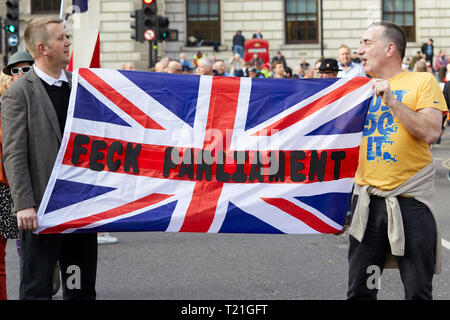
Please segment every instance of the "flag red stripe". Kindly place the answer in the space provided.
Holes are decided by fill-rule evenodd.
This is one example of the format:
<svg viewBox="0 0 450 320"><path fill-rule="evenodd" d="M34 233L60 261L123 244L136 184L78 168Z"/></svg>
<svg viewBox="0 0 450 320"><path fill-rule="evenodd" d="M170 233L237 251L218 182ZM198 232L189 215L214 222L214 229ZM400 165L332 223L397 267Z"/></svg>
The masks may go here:
<svg viewBox="0 0 450 320"><path fill-rule="evenodd" d="M211 132L215 130L219 130L224 138L221 142L205 137L204 145L204 149L210 150L214 149L215 144L222 143L223 150L228 151L230 146L224 145L228 139L225 140L227 129L233 129L236 116L237 107L240 88L240 78L213 77L211 92L210 103L206 128L206 132ZM182 232L207 232L213 221L218 201L223 187L223 183L219 182L214 183L204 180L196 182L191 201L185 215L183 224L179 231Z"/></svg>
<svg viewBox="0 0 450 320"><path fill-rule="evenodd" d="M171 170L168 177L163 176L164 159L166 146L142 144L142 148L137 161L139 168L139 173L136 174L131 171L125 173L123 164L125 157L125 150L121 155L117 154L114 155L114 161L120 160L121 164L118 169L114 172L118 173L151 177L162 179L181 180L189 180L196 181L197 166L194 164L194 178L190 180L188 176L179 177L178 174L181 164ZM90 142L82 147L87 149L87 152L79 155L79 161L75 166L72 162L72 155L74 151L74 140L77 133L71 133L62 164L65 165L85 168L89 168L91 152L92 141L99 140L106 142L106 149L96 151L103 154L103 159L95 161L104 165L104 171L111 171L106 164L106 157L107 151L113 142L118 141L125 147L129 142L121 140L117 140L103 137L89 136ZM324 177L323 181L329 181L334 180L335 161L329 159L332 152L345 151L345 158L341 160L339 179L353 177L355 173L358 161L359 147L354 148L326 150L328 154ZM310 167L310 163L305 161L305 168L299 172L306 174L306 179L301 182L291 180L291 157L292 151L284 151L285 157L285 180L269 182L269 177L265 174L263 182L276 183L299 183L303 184L308 183L317 182L317 176L313 180L309 180L308 175ZM249 178L254 152L249 152L249 159L244 166L243 171ZM223 170L231 175L236 169L236 164L226 162ZM219 182L216 178L217 167L213 164L212 169L212 178L210 182ZM311 150L304 150L305 154L305 159L310 159ZM194 163L198 163L197 158L198 150L194 150ZM231 155L224 159L233 159L233 150L226 150ZM247 179L244 183L260 183L257 179L250 181ZM186 149L180 149L180 158L181 160ZM318 154L322 154L322 150L317 150ZM133 142L133 147L137 144ZM268 168L268 164L263 167Z"/></svg>
<svg viewBox="0 0 450 320"><path fill-rule="evenodd" d="M166 130L152 119L139 108L123 96L89 69L83 68L79 68L79 75L83 77L87 81L102 94L145 128L147 129L151 129Z"/></svg>
<svg viewBox="0 0 450 320"><path fill-rule="evenodd" d="M137 200L115 208L96 214L86 217L78 219L52 227L43 230L39 233L59 233L63 232L68 229L75 228L81 228L88 225L101 220L108 219L129 213L151 205L155 204L168 198L174 196L170 194L164 194L154 193Z"/></svg>
<svg viewBox="0 0 450 320"><path fill-rule="evenodd" d="M182 226L178 232L200 232L204 233L208 231L213 221L216 210L217 204L223 188L223 183L219 182L206 182L200 181L195 183L194 189L190 203L185 215L185 218Z"/></svg>
<svg viewBox="0 0 450 320"><path fill-rule="evenodd" d="M315 230L321 233L335 233L339 231L326 223L313 214L306 210L285 199L281 198L260 198L265 202L278 208L283 211L300 220Z"/></svg>
<svg viewBox="0 0 450 320"><path fill-rule="evenodd" d="M322 97L309 104L287 116L260 130L252 135L257 136L259 135L264 136L270 136L274 132L280 131L284 129L297 123L307 117L341 98L345 95L366 84L370 79L366 79L361 77L357 77L350 80L345 84Z"/></svg>

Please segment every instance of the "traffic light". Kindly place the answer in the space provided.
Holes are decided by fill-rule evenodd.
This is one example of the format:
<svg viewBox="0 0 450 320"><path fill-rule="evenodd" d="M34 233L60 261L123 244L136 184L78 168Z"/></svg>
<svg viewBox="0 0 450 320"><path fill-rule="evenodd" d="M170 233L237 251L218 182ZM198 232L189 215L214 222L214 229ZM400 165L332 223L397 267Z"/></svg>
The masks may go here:
<svg viewBox="0 0 450 320"><path fill-rule="evenodd" d="M130 13L130 17L134 18L130 25L131 29L134 29L134 33L130 37L136 41L143 42L145 39L150 41L155 39L157 35L158 21L157 9L156 0L143 0L141 9L135 11Z"/></svg>
<svg viewBox="0 0 450 320"><path fill-rule="evenodd" d="M141 10L136 10L130 14L130 18L131 17L135 19L130 25L131 28L134 29L134 33L130 37L136 41L143 42L144 40L143 19L143 9L139 9Z"/></svg>
<svg viewBox="0 0 450 320"><path fill-rule="evenodd" d="M169 37L169 19L166 17L158 16L158 41L162 42L163 41L167 40Z"/></svg>
<svg viewBox="0 0 450 320"><path fill-rule="evenodd" d="M12 23L16 23L18 22L19 14L19 1L17 0L9 0L7 1L6 2L7 8L7 12L6 16L9 21L10 19Z"/></svg>
<svg viewBox="0 0 450 320"><path fill-rule="evenodd" d="M157 28L158 26L157 21L158 17L157 12L157 7L156 0L143 0L143 33L145 34L148 30L152 30L153 34L157 34Z"/></svg>
<svg viewBox="0 0 450 320"><path fill-rule="evenodd" d="M5 30L5 35L7 54L8 52L12 53L16 52L18 47L19 41L19 0L6 0L7 11L4 28Z"/></svg>

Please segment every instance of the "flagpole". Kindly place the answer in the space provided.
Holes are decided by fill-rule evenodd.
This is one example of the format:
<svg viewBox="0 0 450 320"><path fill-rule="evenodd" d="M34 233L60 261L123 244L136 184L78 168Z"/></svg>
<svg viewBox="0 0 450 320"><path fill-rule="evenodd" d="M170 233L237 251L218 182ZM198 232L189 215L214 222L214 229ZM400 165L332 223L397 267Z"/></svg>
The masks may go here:
<svg viewBox="0 0 450 320"><path fill-rule="evenodd" d="M324 46L323 29L323 2L324 1L320 0L320 30L321 36L320 34L321 55L321 59L324 59Z"/></svg>
<svg viewBox="0 0 450 320"><path fill-rule="evenodd" d="M64 6L65 0L61 0L60 12L60 16L59 14L61 20L64 20Z"/></svg>

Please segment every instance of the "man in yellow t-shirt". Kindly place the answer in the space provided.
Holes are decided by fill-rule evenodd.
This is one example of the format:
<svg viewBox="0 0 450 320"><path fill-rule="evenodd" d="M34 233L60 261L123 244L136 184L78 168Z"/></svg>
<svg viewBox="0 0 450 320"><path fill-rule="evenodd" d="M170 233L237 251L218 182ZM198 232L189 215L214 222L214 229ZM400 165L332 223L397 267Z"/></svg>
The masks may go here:
<svg viewBox="0 0 450 320"><path fill-rule="evenodd" d="M433 161L429 146L431 139L427 141L416 137L408 131L393 111L383 100L383 96L374 96L370 105L363 134L359 158L359 166L355 178L355 183L362 185L371 185L383 190L392 190L406 181L426 166ZM445 111L446 103L437 81L431 73L403 71L388 80L393 97L414 112L428 108L434 108ZM424 120L422 124L424 131L429 129Z"/></svg>
<svg viewBox="0 0 450 320"><path fill-rule="evenodd" d="M447 110L445 101L437 81L428 73L415 73L402 70L402 61L405 55L406 41L404 33L397 25L387 22L381 22L370 25L363 35L359 52L365 72L373 77L374 96L367 116L360 149L359 164L355 178L355 182L359 187L366 186L374 187L382 191L392 191L402 185L432 162L429 146L437 140L440 134L443 113ZM392 222L388 216L385 198L370 195L369 214L361 242L350 234L349 261L349 286L347 295L348 299L377 299L378 284L371 285L369 277L373 276L374 266L382 273L386 256L390 249L390 241L387 230L394 227L404 230L404 255L395 256L404 287L406 299L432 299L432 280L435 269L436 224L429 208L414 198L402 196L396 197L401 211L402 220Z"/></svg>

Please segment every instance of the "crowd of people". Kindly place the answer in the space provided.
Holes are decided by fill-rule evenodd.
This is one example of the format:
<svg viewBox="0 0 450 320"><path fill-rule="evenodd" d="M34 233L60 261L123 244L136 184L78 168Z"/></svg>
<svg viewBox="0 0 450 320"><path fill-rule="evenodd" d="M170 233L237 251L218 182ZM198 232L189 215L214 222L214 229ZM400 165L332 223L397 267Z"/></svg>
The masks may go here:
<svg viewBox="0 0 450 320"><path fill-rule="evenodd" d="M200 51L192 56L193 64L188 60L185 53L181 53L178 60L165 57L160 58L153 68L148 71L159 72L201 75L228 76L240 77L263 78L286 78L299 79L322 78L330 77L335 71L337 76L365 76L364 72L360 64L344 57L339 62L335 59L321 59L316 61L312 67L304 58L294 70L287 65L286 59L281 51L277 51L270 62L266 62L255 53L250 61L245 61L238 52L226 60L222 59L217 59L214 52L208 56ZM129 63L121 63L121 69L128 70L135 70ZM347 46L343 46L338 50L348 52L348 58L350 50Z"/></svg>
<svg viewBox="0 0 450 320"><path fill-rule="evenodd" d="M369 76L364 70L360 56L356 50L352 52L349 46L343 44L337 49L336 58L317 59L312 66L304 57L294 69L288 66L286 59L279 49L269 62L265 62L256 52L249 61L244 61L243 38L239 30L233 38L233 54L228 60L216 59L215 52L208 56L200 51L193 55L191 64L184 53L180 53L179 60L162 57L150 71L187 74L263 78L283 78L300 79L323 78L362 77ZM404 57L401 69L413 72L429 72L437 79L443 92L448 106L450 102L450 81L446 86L448 73L450 79L450 57L446 56L444 50L440 50L433 63L434 41L430 38L413 57ZM444 119L442 126L442 134L445 129L450 120ZM255 38L262 38L261 28L252 37ZM436 143L440 144L440 137Z"/></svg>
<svg viewBox="0 0 450 320"><path fill-rule="evenodd" d="M338 49L335 57L329 57L326 64L321 65L323 59L316 60L312 65L304 58L294 67L288 66L285 56L278 49L270 61L265 61L255 52L249 61L244 61L244 48L243 44L245 40L239 30L233 38L232 55L227 59L217 59L215 52L208 55L200 51L196 52L189 61L185 53L181 53L178 59L171 59L167 57L160 57L154 68L149 71L188 74L264 78L284 78L303 79L332 77L336 71L336 77L343 77L366 76L357 51L352 52L349 46L342 44ZM434 53L433 39L429 39L414 56L405 58L402 64L402 70L433 73L442 87L447 80L447 73L450 77L450 57L446 55L444 50L439 50L439 54L434 58ZM129 63L123 63L121 68L127 70L134 70ZM252 37L255 38L262 38L261 28ZM326 69L326 65L331 63L332 68Z"/></svg>
<svg viewBox="0 0 450 320"><path fill-rule="evenodd" d="M198 52L194 55L192 66L184 53L177 59L161 58L152 71L159 72L261 78L296 78L303 79L365 76L369 74L373 79L374 96L381 102L369 110L367 117L371 119L393 119L363 134L351 211L346 223L349 227L349 266L348 299L376 299L378 290L368 286L368 267L375 266L383 270L388 255L394 256L404 286L406 299L432 299L432 276L440 272L441 262L439 225L434 210L432 197L434 170L429 146L439 139L449 102L436 81L434 71L444 82L448 65L445 53L439 54L434 65L430 40L417 55L411 59L408 69L413 65L416 71L422 59L431 66L430 72L403 72L406 46L406 38L401 28L392 23L382 22L369 25L361 39L361 45L355 56L347 45L342 45L336 53L337 57L318 60L312 66L303 59L293 72L279 50L268 65L257 54L248 62L242 61L241 48L234 48L234 55L226 61ZM11 57L0 78L1 135L0 196L0 299L6 299L5 253L6 239L19 239L17 246L20 257L19 299L51 299L55 291L55 279L61 277L63 299L95 299L98 233L34 234L38 226L36 211L40 204L62 141L70 96L72 74L65 69L70 59L70 43L61 20L44 17L31 20L25 28L24 37L28 52L19 52ZM69 287L67 269L76 264L82 272L80 287ZM372 149L373 141L389 133L389 141L381 140L382 145ZM124 63L120 69L133 70L132 64ZM402 95L392 93L402 91L407 87L409 91ZM260 30L254 37L262 37Z"/></svg>
<svg viewBox="0 0 450 320"><path fill-rule="evenodd" d="M441 49L436 57L434 57L434 43L433 39L429 39L426 43L423 44L420 50L416 51L415 55L411 57L406 57L402 65L402 69L405 70L419 72L428 72L433 74L442 87L443 87L447 80L450 80L450 56L447 56L444 50Z"/></svg>

